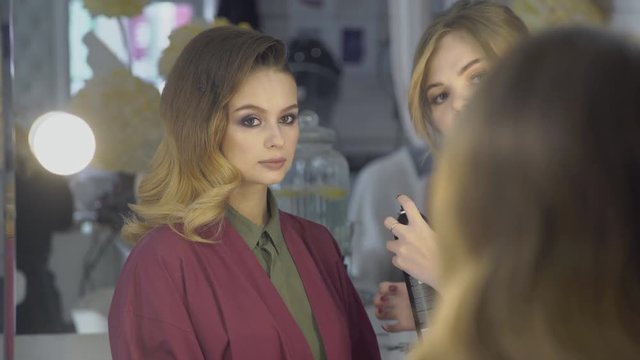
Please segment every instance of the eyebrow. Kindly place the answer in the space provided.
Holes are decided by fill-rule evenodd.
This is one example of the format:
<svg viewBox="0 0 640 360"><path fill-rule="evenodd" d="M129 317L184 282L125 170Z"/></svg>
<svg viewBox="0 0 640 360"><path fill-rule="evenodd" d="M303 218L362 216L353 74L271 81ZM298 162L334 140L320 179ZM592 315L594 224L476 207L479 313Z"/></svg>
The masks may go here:
<svg viewBox="0 0 640 360"><path fill-rule="evenodd" d="M236 112L244 110L253 110L259 112L263 112L267 111L265 109L255 105L249 104L238 107L232 112ZM293 104L281 110L281 112L284 112L298 108L298 104Z"/></svg>
<svg viewBox="0 0 640 360"><path fill-rule="evenodd" d="M465 65L459 70L457 75L461 75L474 65L480 62L482 60L479 58L477 58L472 60Z"/></svg>
<svg viewBox="0 0 640 360"><path fill-rule="evenodd" d="M457 73L458 77L464 73L470 68L476 64L480 63L483 60L479 58L476 58L470 61L461 68L460 69ZM429 91L430 89L436 87L441 86L444 84L437 82L439 83L433 83L428 85L425 90L425 93Z"/></svg>

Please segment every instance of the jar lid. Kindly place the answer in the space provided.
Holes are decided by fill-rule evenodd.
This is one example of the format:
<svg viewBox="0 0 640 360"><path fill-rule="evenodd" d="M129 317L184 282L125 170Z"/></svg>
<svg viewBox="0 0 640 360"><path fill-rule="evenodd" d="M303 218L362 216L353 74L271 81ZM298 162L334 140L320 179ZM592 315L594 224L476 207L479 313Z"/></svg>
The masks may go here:
<svg viewBox="0 0 640 360"><path fill-rule="evenodd" d="M332 129L320 126L319 123L319 116L314 110L302 110L299 115L300 134L299 141L301 142L314 143L312 142L329 143L334 143L336 140L336 133Z"/></svg>

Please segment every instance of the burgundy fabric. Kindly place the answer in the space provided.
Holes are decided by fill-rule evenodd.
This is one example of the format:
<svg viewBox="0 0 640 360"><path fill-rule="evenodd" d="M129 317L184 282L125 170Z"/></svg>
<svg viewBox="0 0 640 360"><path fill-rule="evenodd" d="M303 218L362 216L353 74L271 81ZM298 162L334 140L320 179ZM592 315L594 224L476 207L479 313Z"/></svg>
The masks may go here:
<svg viewBox="0 0 640 360"><path fill-rule="evenodd" d="M312 359L311 352L301 331L255 256L232 226L226 221L222 233L218 236L219 244L205 244L186 241L167 227L160 227L151 232L133 249L121 273L109 314L109 334L113 359L288 359L297 360ZM324 227L292 215L281 212L280 219L285 241L302 279L323 343L328 359L350 359L375 360L380 358L376 338L362 304L346 272L334 239Z"/></svg>

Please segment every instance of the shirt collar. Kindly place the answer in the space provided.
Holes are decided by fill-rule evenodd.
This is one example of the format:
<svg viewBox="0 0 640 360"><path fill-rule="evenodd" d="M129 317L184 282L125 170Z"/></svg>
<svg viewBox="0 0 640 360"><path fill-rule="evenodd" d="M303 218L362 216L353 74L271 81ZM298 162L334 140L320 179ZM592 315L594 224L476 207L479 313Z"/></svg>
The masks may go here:
<svg viewBox="0 0 640 360"><path fill-rule="evenodd" d="M270 189L267 190L267 203L269 219L264 226L258 226L241 214L231 206L227 206L226 213L226 217L247 243L252 250L257 247L263 233L267 232L277 253L279 253L282 245L284 246L281 230L277 200Z"/></svg>

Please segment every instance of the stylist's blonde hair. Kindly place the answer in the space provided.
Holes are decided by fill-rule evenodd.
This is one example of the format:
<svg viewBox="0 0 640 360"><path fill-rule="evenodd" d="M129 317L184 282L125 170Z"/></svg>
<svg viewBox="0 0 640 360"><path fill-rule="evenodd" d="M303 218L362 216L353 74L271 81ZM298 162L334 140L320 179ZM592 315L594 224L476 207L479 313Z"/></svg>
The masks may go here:
<svg viewBox="0 0 640 360"><path fill-rule="evenodd" d="M450 359L463 360L530 359L559 360L640 359L640 140L640 49L604 31L581 28L557 30L529 40L498 64L484 81L453 128L440 154L441 162L434 179L432 219L440 237L442 298L425 342L414 352L412 359Z"/></svg>
<svg viewBox="0 0 640 360"><path fill-rule="evenodd" d="M239 185L241 178L240 172L226 160L221 151L221 146L228 122L227 105L240 84L251 72L261 68L272 68L287 72L285 49L283 43L270 36L251 30L228 26L212 28L203 32L190 41L178 58L169 75L162 94L161 111L165 128L165 136L152 160L148 171L138 188L138 205L131 205L133 213L122 229L123 239L136 243L149 229L166 224L189 240L202 242L210 240L200 237L200 230L221 222L231 191Z"/></svg>
<svg viewBox="0 0 640 360"><path fill-rule="evenodd" d="M425 31L417 47L414 58L414 62L408 97L409 101L409 108L413 124L418 134L426 140L432 150L437 150L440 134L433 121L426 92L427 68L439 41L447 34L453 31L463 31L469 34L481 46L489 61L494 60L502 55L522 37L528 33L527 27L519 17L508 7L494 2L462 0L457 2L438 17L432 23Z"/></svg>

